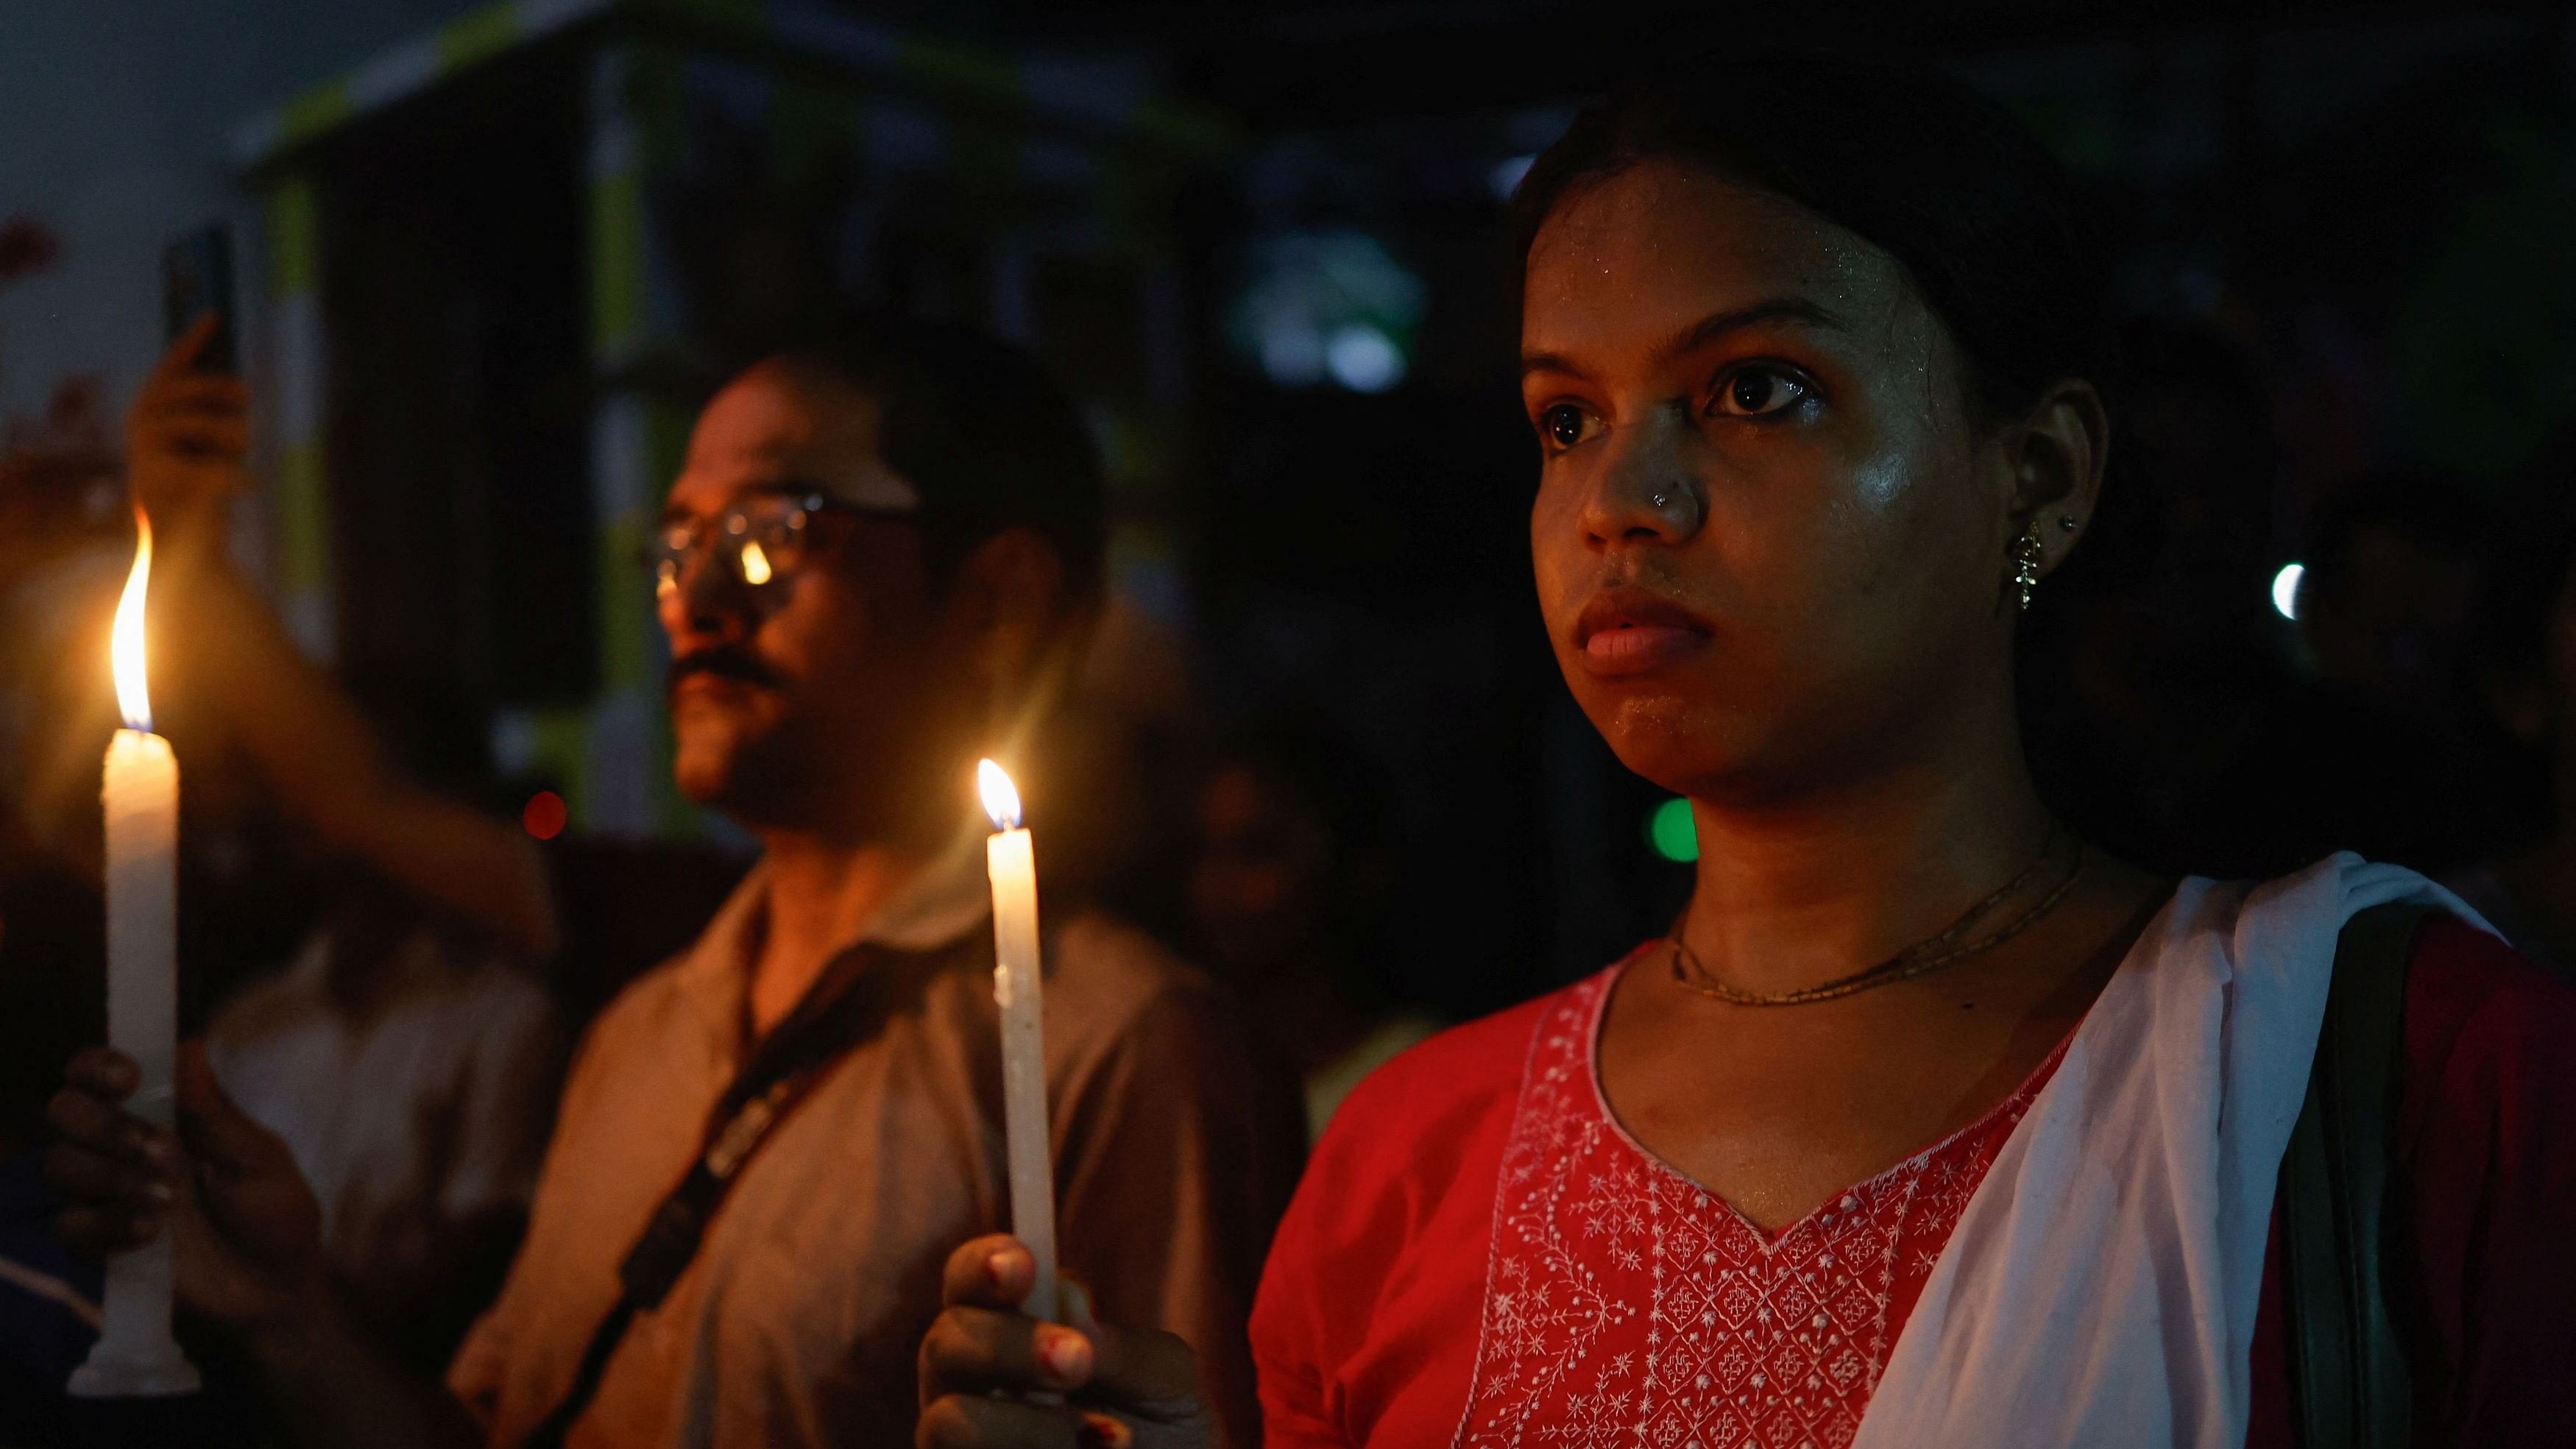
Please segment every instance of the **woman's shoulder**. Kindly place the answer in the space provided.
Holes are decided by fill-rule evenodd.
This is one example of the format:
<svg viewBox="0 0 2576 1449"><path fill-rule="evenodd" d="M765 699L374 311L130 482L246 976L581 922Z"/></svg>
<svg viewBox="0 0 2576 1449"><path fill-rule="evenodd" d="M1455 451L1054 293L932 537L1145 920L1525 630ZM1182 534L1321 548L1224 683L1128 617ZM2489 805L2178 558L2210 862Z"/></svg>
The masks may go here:
<svg viewBox="0 0 2576 1449"><path fill-rule="evenodd" d="M2344 852L2293 874L2263 881L2224 883L2196 877L2183 882L2175 901L2196 926L2241 943L2255 924L2277 941L2290 934L2304 939L2320 965L2338 951L2336 936L2374 902L2407 902L2434 907L2414 931L2409 951L2402 1019L2403 1133L2428 1122L2455 1123L2530 1104L2538 1096L2563 1097L2576 1110L2576 1071L2561 1070L2576 1060L2576 988L2467 913L2474 908L2414 871Z"/></svg>
<svg viewBox="0 0 2576 1449"><path fill-rule="evenodd" d="M1481 1284L1491 1205L1531 1043L1542 1022L1604 979L1594 978L1447 1030L1405 1051L1364 1079L1336 1111L1315 1149L1272 1248L1252 1316L1251 1334L1273 1413L1321 1402L1323 1377L1356 1354L1393 1299L1427 1294L1447 1311Z"/></svg>
<svg viewBox="0 0 2576 1449"><path fill-rule="evenodd" d="M1312 1153L1280 1240L1284 1251L1294 1240L1325 1254L1346 1241L1363 1238L1383 1245L1411 1237L1448 1208L1456 1191L1487 1197L1508 1136L1534 1034L1562 1011L1576 1010L1602 989L1610 973L1605 972L1494 1014L1445 1030L1401 1053L1360 1082L1334 1114Z"/></svg>

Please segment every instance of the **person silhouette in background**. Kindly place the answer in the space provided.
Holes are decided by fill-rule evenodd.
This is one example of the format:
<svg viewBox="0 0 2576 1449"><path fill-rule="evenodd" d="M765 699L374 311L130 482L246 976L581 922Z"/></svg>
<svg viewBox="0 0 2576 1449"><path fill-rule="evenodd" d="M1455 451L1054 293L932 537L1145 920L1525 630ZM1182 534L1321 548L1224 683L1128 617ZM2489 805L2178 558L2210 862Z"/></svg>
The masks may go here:
<svg viewBox="0 0 2576 1449"><path fill-rule="evenodd" d="M2474 622L2498 525L2494 512L2467 483L2425 472L2393 471L2359 477L2325 501L2310 532L2310 556L2296 598L2296 615L2315 681L2337 695L2435 736L2457 737L2467 721L2456 683Z"/></svg>
<svg viewBox="0 0 2576 1449"><path fill-rule="evenodd" d="M2465 483L2426 473L2394 472L2356 478L2323 504L2308 532L2309 556L2294 602L2307 662L2304 675L2277 691L2250 725L2239 756L2200 799L2197 817L2210 833L2265 843L2268 865L2345 849L2435 874L2455 867L2495 835L2501 781L2475 747L2456 683L2495 528L2490 510Z"/></svg>
<svg viewBox="0 0 2576 1449"><path fill-rule="evenodd" d="M2557 498L2539 521L2521 529L2499 555L2471 631L2465 680L2474 707L2482 708L2522 762L2527 789L2518 792L2521 820L2497 849L2447 876L2446 882L2528 955L2576 982L2576 529L2563 514L2566 501Z"/></svg>
<svg viewBox="0 0 2576 1449"><path fill-rule="evenodd" d="M1338 732L1310 718L1277 715L1238 730L1221 743L1197 792L1195 849L1186 890L1196 946L1209 969L1246 996L1254 1020L1303 1079L1309 1136L1319 1136L1341 1100L1371 1071L1439 1029L1436 1019L1400 1007L1389 993L1381 937L1394 883L1394 862L1382 812L1390 787L1375 762Z"/></svg>
<svg viewBox="0 0 2576 1449"><path fill-rule="evenodd" d="M412 1364L428 1372L444 1366L473 1318L490 1301L515 1250L544 1148L566 1043L556 1009L521 945L498 938L455 903L422 898L373 861L338 855L318 868L323 913L294 954L217 1006L204 1037L214 1075L247 1114L286 1142L321 1208L324 1251L356 1314ZM437 682L386 669L359 674L350 690L400 769L455 800L489 799L495 792L476 717Z"/></svg>

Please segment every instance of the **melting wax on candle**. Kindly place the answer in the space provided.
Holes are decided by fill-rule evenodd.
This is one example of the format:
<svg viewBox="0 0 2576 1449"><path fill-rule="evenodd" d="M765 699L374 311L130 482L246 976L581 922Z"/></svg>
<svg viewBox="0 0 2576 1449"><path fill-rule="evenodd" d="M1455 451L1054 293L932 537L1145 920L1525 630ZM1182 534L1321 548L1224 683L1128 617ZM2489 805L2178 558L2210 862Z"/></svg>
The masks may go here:
<svg viewBox="0 0 2576 1449"><path fill-rule="evenodd" d="M1036 1263L1035 1282L1022 1308L1033 1317L1053 1320L1058 1314L1052 1179L1043 1058L1041 969L1032 834L1022 826L1019 796L1007 774L989 758L979 763L979 789L995 832L988 840L988 869L993 901L996 956L995 991L1000 1018L1006 1135L1013 1233L1030 1251Z"/></svg>

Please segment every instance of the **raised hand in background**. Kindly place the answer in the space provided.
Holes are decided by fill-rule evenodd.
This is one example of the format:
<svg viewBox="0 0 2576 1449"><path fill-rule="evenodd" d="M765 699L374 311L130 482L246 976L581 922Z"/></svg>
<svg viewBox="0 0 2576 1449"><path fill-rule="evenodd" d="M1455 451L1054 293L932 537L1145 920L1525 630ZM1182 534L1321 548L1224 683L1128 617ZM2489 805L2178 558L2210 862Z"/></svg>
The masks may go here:
<svg viewBox="0 0 2576 1449"><path fill-rule="evenodd" d="M330 849L352 856L419 898L486 929L500 944L527 960L552 954L558 929L549 884L535 846L515 824L423 787L394 766L372 728L339 685L301 653L264 597L237 574L227 554L227 505L246 485L250 395L241 379L193 371L194 359L212 335L211 319L202 321L172 345L137 396L126 422L128 484L155 527L154 628L177 647L156 650L156 684L165 673L188 702L251 760L284 812Z"/></svg>

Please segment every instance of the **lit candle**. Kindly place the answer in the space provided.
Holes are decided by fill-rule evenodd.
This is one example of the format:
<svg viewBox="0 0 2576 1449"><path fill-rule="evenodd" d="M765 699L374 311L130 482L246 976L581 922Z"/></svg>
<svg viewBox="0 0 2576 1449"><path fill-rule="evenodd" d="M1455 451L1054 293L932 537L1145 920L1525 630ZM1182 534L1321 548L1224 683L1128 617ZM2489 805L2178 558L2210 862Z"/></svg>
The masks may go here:
<svg viewBox="0 0 2576 1449"><path fill-rule="evenodd" d="M1031 832L1021 826L1021 805L1014 785L1000 766L988 759L979 763L978 776L982 800L996 832L988 839L988 870L993 902L996 956L995 991L1000 1020L1007 1150L1013 1233L1029 1250L1035 1262L1035 1280L1022 1308L1033 1317L1052 1320L1058 1316L1052 1177L1043 1061L1041 964Z"/></svg>
<svg viewBox="0 0 2576 1449"><path fill-rule="evenodd" d="M116 733L106 753L103 788L108 965L107 1021L110 1044L137 1064L140 1082L128 1110L162 1129L174 1128L173 1073L176 1039L176 853L178 772L171 748L152 731L145 669L144 620L151 556L150 524L138 507L136 558L115 615L110 643L116 695L127 726ZM69 1381L69 1393L85 1397L185 1394L199 1389L199 1376L172 1337L172 1234L166 1229L147 1245L112 1257L107 1266L100 1339Z"/></svg>

